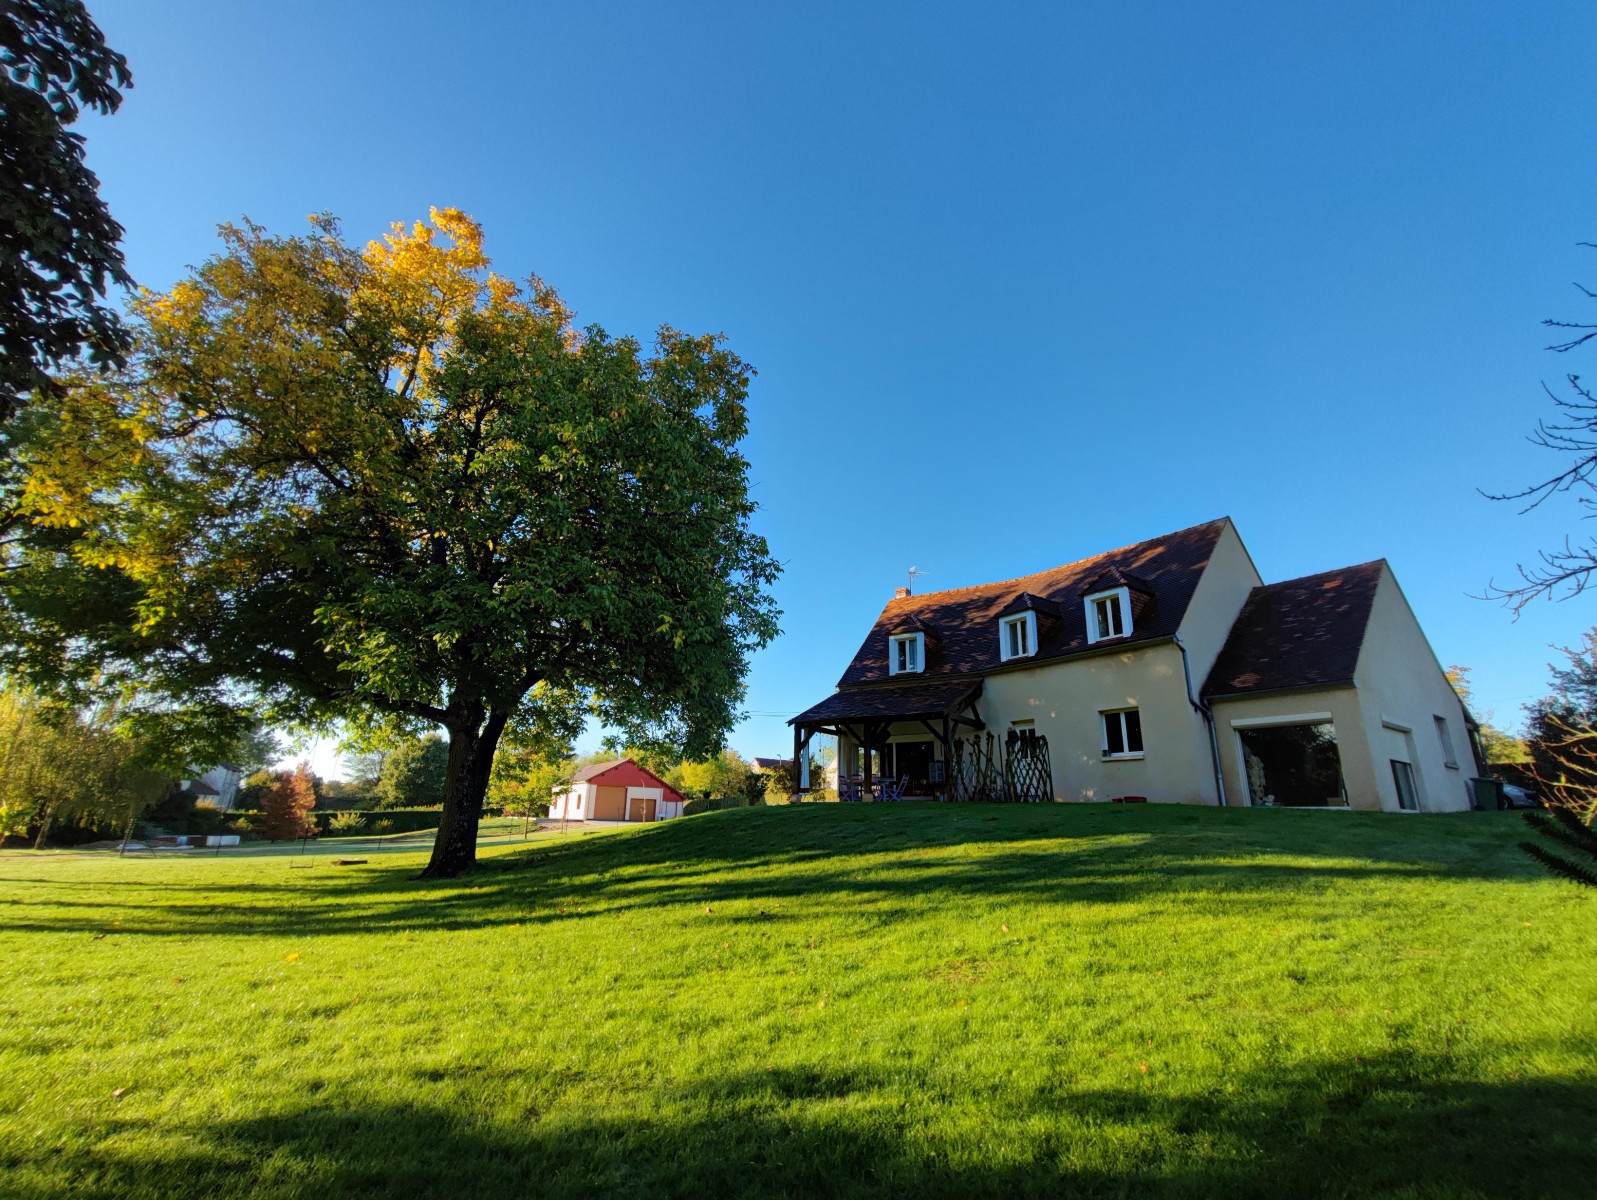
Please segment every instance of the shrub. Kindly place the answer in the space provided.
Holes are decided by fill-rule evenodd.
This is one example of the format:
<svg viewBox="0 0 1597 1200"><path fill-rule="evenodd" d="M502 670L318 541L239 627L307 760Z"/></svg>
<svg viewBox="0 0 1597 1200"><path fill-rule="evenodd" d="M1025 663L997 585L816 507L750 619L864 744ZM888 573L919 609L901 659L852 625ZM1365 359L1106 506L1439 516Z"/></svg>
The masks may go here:
<svg viewBox="0 0 1597 1200"><path fill-rule="evenodd" d="M748 806L745 796L739 796L707 798L701 797L687 800L683 808L683 815L687 816L706 812Z"/></svg>
<svg viewBox="0 0 1597 1200"><path fill-rule="evenodd" d="M359 811L342 811L331 814L326 831L334 835L356 833L364 827L364 817Z"/></svg>
<svg viewBox="0 0 1597 1200"><path fill-rule="evenodd" d="M441 821L442 808L411 808L381 811L381 820L368 827L373 833L403 833L436 829ZM361 821L376 814L354 810L318 810L311 814L319 831L328 836L354 836L366 831L358 828L342 828L336 823L341 818L353 817ZM386 823L386 830L381 828Z"/></svg>

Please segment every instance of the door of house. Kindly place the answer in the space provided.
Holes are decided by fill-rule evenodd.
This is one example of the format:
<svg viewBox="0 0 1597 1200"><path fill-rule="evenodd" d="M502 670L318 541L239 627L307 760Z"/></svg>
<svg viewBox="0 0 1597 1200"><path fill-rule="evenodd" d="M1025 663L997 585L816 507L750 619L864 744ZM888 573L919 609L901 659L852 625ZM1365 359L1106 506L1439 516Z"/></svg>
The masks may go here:
<svg viewBox="0 0 1597 1200"><path fill-rule="evenodd" d="M893 744L895 763L893 773L896 777L908 777L910 782L906 794L915 795L931 795L931 764L934 758L934 744L929 741L899 742Z"/></svg>
<svg viewBox="0 0 1597 1200"><path fill-rule="evenodd" d="M629 808L627 820L645 822L654 820L655 801L652 797L634 796L629 799Z"/></svg>

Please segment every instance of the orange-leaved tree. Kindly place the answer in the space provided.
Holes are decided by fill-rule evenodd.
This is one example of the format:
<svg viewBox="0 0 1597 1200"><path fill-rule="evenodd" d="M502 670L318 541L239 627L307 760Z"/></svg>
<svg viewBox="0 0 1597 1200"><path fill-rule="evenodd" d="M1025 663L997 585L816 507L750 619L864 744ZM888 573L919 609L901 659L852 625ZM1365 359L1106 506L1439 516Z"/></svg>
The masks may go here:
<svg viewBox="0 0 1597 1200"><path fill-rule="evenodd" d="M301 762L292 774L280 773L262 800L263 819L259 828L262 834L273 841L295 840L312 835L315 831L315 824L309 814L316 804L314 782L306 762Z"/></svg>

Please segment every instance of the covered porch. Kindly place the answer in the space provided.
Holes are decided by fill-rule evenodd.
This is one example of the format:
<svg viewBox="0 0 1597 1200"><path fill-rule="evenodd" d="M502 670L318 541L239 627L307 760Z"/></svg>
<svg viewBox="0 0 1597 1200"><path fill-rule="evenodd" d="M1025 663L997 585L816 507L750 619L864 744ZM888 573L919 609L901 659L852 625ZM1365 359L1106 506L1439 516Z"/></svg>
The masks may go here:
<svg viewBox="0 0 1597 1200"><path fill-rule="evenodd" d="M839 692L788 721L794 731L794 761L799 764L799 793L810 792L808 744L816 734L837 737L840 798L851 784L861 798L910 796L948 799L955 753L954 742L961 730L976 732L986 728L975 707L983 688L981 678L858 687Z"/></svg>

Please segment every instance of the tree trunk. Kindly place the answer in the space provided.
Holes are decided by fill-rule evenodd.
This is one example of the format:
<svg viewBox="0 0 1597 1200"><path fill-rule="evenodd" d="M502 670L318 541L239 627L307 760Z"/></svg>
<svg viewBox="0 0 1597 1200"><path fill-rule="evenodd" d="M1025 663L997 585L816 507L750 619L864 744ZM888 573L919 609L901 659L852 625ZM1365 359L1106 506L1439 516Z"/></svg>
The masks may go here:
<svg viewBox="0 0 1597 1200"><path fill-rule="evenodd" d="M481 703L451 707L446 725L449 743L443 812L430 862L422 874L422 878L452 878L475 868L477 835L494 755L508 715L486 712Z"/></svg>
<svg viewBox="0 0 1597 1200"><path fill-rule="evenodd" d="M33 848L35 850L41 850L45 847L47 836L53 821L54 811L54 805L41 809L39 818L40 822Z"/></svg>

